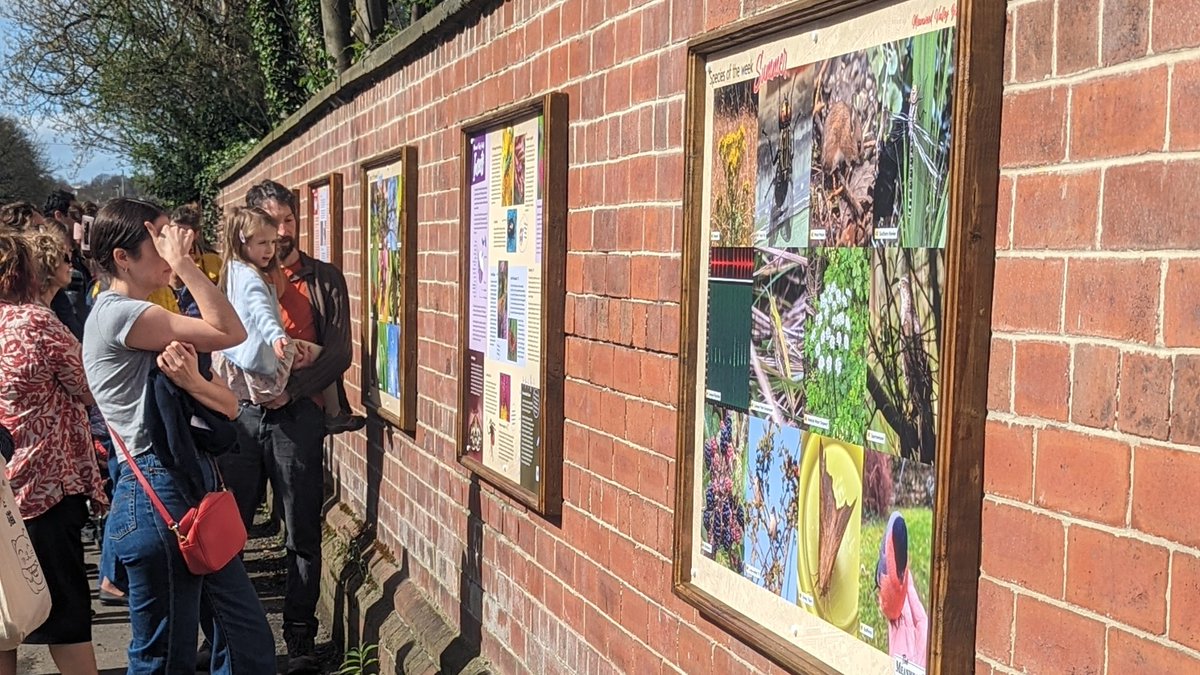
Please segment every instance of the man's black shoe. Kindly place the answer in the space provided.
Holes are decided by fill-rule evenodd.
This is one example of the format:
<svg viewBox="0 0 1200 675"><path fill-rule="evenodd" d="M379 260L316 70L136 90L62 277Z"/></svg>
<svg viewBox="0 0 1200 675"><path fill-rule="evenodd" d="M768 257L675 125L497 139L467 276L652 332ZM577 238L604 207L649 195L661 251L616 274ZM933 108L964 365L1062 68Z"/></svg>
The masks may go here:
<svg viewBox="0 0 1200 675"><path fill-rule="evenodd" d="M339 415L334 417L326 418L325 426L327 435L334 435L346 432L352 432L362 429L366 423L366 417L358 415Z"/></svg>

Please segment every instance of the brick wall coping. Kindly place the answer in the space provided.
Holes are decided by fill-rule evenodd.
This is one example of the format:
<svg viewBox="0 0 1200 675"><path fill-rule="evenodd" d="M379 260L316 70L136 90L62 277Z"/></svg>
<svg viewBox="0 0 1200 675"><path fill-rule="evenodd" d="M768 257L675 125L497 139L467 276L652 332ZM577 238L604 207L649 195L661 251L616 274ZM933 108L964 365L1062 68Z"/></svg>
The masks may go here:
<svg viewBox="0 0 1200 675"><path fill-rule="evenodd" d="M267 155L293 140L326 115L345 104L356 95L398 70L425 49L433 47L438 37L455 30L458 25L465 22L467 11L493 3L502 4L504 0L443 0L428 13L346 70L318 92L298 110L278 125L230 168L220 176L218 183L222 188L254 166Z"/></svg>

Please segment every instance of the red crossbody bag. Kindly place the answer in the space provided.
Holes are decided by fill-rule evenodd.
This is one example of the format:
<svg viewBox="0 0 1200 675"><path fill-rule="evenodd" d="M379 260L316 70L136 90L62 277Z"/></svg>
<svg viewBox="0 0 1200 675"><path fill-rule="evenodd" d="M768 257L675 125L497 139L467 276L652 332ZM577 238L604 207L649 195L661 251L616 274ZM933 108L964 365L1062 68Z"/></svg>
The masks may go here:
<svg viewBox="0 0 1200 675"><path fill-rule="evenodd" d="M225 487L218 468L214 466L220 484L217 491L206 494L198 506L191 508L177 523L171 516L137 465L121 438L110 428L110 433L126 459L126 465L134 474L161 517L178 539L181 554L190 572L199 576L210 574L219 571L244 549L248 537L233 495Z"/></svg>

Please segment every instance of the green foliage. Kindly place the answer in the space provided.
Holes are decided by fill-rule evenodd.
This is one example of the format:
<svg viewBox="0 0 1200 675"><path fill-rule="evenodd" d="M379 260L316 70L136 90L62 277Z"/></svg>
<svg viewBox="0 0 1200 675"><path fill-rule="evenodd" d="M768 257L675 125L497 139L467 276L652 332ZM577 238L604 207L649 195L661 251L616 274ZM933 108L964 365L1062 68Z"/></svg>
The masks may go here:
<svg viewBox="0 0 1200 675"><path fill-rule="evenodd" d="M366 675L379 664L376 656L377 644L367 644L350 649L346 653L342 664L336 675Z"/></svg>
<svg viewBox="0 0 1200 675"><path fill-rule="evenodd" d="M44 154L24 127L11 117L0 117L0 202L23 200L28 201L40 208L46 197L55 188L54 179L51 177Z"/></svg>
<svg viewBox="0 0 1200 675"><path fill-rule="evenodd" d="M335 73L333 59L326 49L322 32L320 0L293 0L292 23L296 33L297 50L301 65L300 85L303 92L310 98L333 80Z"/></svg>
<svg viewBox="0 0 1200 675"><path fill-rule="evenodd" d="M883 533L890 513L880 518L864 519L861 530L862 551L861 556L859 590L859 620L862 625L870 626L874 631L874 638L866 641L886 653L888 646L888 623L880 608L875 587L875 569ZM931 549L933 520L932 509L927 507L897 509L905 520L908 532L910 570L921 601L927 612L930 608L930 582L932 553Z"/></svg>
<svg viewBox="0 0 1200 675"><path fill-rule="evenodd" d="M807 412L830 420L829 436L857 444L863 443L868 418L865 402L867 371L865 348L869 326L868 294L870 286L870 270L867 249L849 248L825 249L826 262L821 290L816 302L816 312L807 331L805 344Z"/></svg>
<svg viewBox="0 0 1200 675"><path fill-rule="evenodd" d="M301 68L296 39L289 18L287 0L248 0L246 18L253 39L251 44L263 75L265 88L264 93L270 116L274 119L282 119L303 104L305 97L300 84Z"/></svg>

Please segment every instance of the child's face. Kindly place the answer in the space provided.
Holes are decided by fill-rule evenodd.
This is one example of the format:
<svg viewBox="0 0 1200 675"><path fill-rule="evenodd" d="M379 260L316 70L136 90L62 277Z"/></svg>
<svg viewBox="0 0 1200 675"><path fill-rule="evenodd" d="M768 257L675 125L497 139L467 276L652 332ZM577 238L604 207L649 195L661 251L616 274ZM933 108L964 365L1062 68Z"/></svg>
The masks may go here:
<svg viewBox="0 0 1200 675"><path fill-rule="evenodd" d="M243 247L243 252L247 261L262 269L268 268L275 257L278 240L278 230L274 228L262 228L247 240Z"/></svg>

